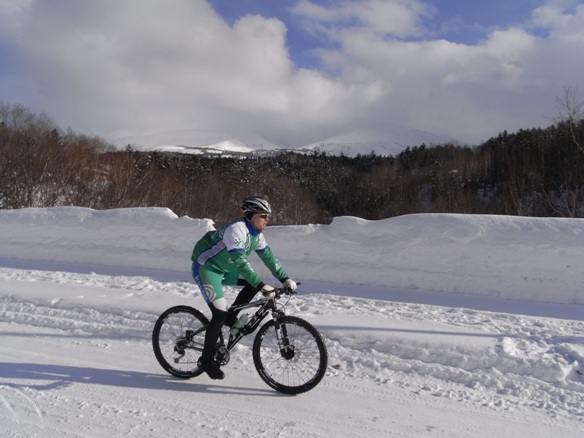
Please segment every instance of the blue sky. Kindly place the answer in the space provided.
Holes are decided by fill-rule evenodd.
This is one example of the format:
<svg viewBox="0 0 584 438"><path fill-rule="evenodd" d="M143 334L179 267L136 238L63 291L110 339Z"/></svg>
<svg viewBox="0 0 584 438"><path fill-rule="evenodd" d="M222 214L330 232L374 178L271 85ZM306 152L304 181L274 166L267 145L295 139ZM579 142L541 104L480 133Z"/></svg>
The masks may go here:
<svg viewBox="0 0 584 438"><path fill-rule="evenodd" d="M545 0L520 0L516 1L492 0L432 0L424 3L429 7L428 15L424 19L424 24L430 33L419 38L445 38L451 41L467 44L476 44L488 36L489 32L496 28L502 29L514 25L528 22L534 8L547 4ZM276 17L286 23L289 49L295 62L302 67L314 67L314 60L307 52L326 43L323 39L312 36L294 14L293 7L299 3L295 1L277 0L210 0L210 3L225 20L232 24L241 17L248 14L257 14L269 17ZM333 7L343 0L313 1L314 4Z"/></svg>
<svg viewBox="0 0 584 438"><path fill-rule="evenodd" d="M521 0L515 1L493 0L434 0L425 2L428 10L420 19L428 33L408 36L405 40L417 40L443 38L453 42L471 45L481 43L494 29L503 29L514 26L525 26L535 35L545 35L544 29L529 24L533 9L551 3L544 0ZM309 68L319 68L318 59L311 55L311 51L320 47L327 46L329 42L324 38L320 38L306 29L303 22L294 12L294 7L300 3L295 1L263 0L210 0L210 4L228 23L232 24L244 15L256 14L268 17L276 17L286 23L287 31L287 45L291 56L297 66ZM343 2L339 0L319 0L312 3L333 8ZM574 7L578 2L563 2L564 7L568 10Z"/></svg>
<svg viewBox="0 0 584 438"><path fill-rule="evenodd" d="M567 85L584 91L584 19L584 1L569 0L296 0L123 0L80 1L74 0L0 0L0 103L21 104L52 117L59 126L117 141L149 135L161 142L174 142L177 131L189 134L180 141L201 144L232 138L255 146L264 143L296 147L340 137L379 139L412 130L475 145L502 131L550 125L557 114L556 101Z"/></svg>

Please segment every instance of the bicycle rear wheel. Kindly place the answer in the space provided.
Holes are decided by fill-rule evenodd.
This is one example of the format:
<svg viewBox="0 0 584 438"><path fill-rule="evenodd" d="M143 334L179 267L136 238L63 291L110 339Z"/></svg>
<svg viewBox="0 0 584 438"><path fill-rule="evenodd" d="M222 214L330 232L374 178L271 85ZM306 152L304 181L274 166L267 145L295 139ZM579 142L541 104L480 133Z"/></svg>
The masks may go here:
<svg viewBox="0 0 584 438"><path fill-rule="evenodd" d="M155 355L162 368L175 377L188 379L199 375L203 372L198 369L197 362L203 348L205 333L204 328L209 322L206 316L196 309L188 306L181 305L170 308L161 314L155 324L152 335L152 342Z"/></svg>
<svg viewBox="0 0 584 438"><path fill-rule="evenodd" d="M300 318L292 316L283 316L279 320L283 344L281 349L278 342L275 321L270 321L260 328L255 338L253 346L253 356L254 364L261 378L271 387L280 392L291 394L299 394L313 389L322 379L326 372L328 357L326 346L319 332L308 322Z"/></svg>

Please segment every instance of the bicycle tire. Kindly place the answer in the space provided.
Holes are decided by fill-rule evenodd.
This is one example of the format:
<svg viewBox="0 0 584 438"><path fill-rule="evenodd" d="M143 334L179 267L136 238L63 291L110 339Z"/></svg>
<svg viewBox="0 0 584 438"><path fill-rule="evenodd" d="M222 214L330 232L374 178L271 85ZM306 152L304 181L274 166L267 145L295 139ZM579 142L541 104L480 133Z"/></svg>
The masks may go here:
<svg viewBox="0 0 584 438"><path fill-rule="evenodd" d="M198 369L197 362L204 343L205 331L198 332L190 341L186 339L187 330L196 331L208 324L208 319L202 312L190 306L180 305L169 308L163 312L155 323L152 335L152 343L155 356L162 368L170 374L177 377L187 379L200 375L202 371ZM189 345L181 348L180 340ZM198 345L200 348L193 348L192 345Z"/></svg>
<svg viewBox="0 0 584 438"><path fill-rule="evenodd" d="M294 316L282 316L279 321L283 331L287 332L287 338L291 347L290 354L287 358L281 352L278 344L274 320L270 321L261 327L255 338L253 346L253 359L256 370L267 385L280 392L288 394L299 394L313 389L322 379L326 372L328 360L328 353L322 337L315 327L305 320Z"/></svg>

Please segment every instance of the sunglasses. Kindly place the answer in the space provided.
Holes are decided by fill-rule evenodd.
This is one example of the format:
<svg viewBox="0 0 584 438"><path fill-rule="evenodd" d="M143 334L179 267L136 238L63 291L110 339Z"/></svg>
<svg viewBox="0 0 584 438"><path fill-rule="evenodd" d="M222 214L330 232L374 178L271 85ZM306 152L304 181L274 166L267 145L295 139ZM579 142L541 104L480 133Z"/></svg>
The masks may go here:
<svg viewBox="0 0 584 438"><path fill-rule="evenodd" d="M256 215L264 219L270 219L272 215L264 213L263 214L260 214Z"/></svg>

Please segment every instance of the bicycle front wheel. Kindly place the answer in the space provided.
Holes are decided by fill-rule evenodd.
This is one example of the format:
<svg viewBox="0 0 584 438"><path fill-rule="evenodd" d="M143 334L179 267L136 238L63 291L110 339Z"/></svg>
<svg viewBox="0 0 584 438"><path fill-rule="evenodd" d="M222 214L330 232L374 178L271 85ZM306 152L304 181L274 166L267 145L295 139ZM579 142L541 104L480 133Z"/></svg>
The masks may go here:
<svg viewBox="0 0 584 438"><path fill-rule="evenodd" d="M155 324L152 335L152 342L155 355L162 368L172 375L186 379L200 375L202 371L198 369L197 362L203 348L205 333L205 327L209 322L206 316L196 309L188 306L180 305L171 308L162 313Z"/></svg>
<svg viewBox="0 0 584 438"><path fill-rule="evenodd" d="M326 346L319 332L308 322L300 318L292 316L284 316L279 319L279 324L282 341L279 345L275 321L270 321L260 328L255 338L253 346L253 358L255 367L262 379L271 387L280 392L291 394L299 394L313 389L322 379L326 372L328 357Z"/></svg>

